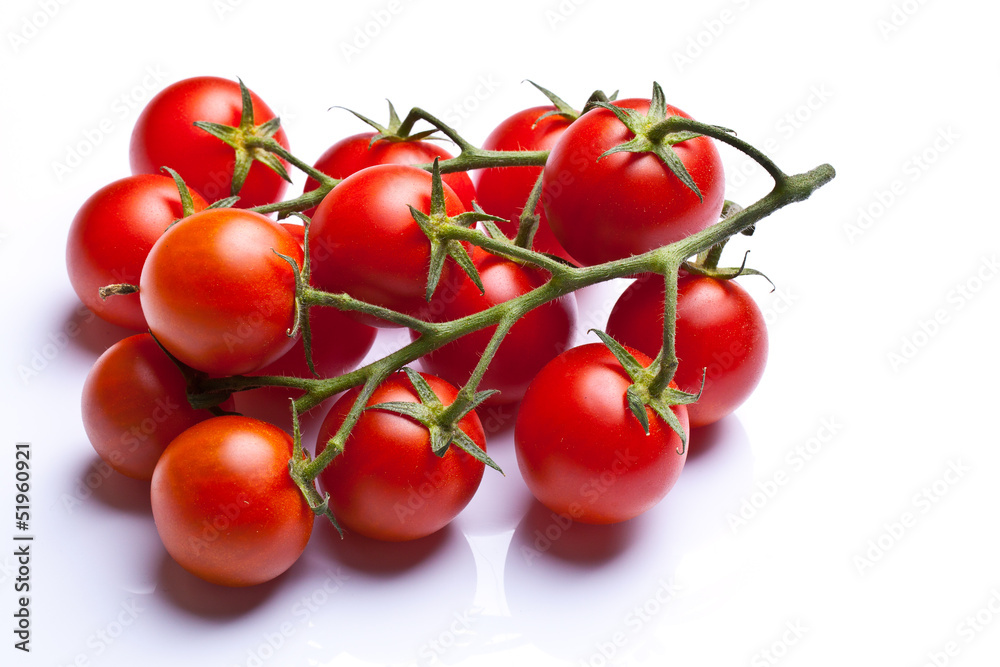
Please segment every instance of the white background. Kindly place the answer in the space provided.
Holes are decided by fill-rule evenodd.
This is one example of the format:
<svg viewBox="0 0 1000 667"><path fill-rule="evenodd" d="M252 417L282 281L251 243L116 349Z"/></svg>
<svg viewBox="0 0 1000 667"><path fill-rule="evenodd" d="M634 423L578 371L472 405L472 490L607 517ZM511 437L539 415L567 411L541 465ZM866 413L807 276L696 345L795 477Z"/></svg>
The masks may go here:
<svg viewBox="0 0 1000 667"><path fill-rule="evenodd" d="M208 0L162 3L7 0L0 11L0 103L3 137L0 267L4 302L0 370L3 407L0 490L0 663L6 665L202 665L535 664L826 665L986 665L1000 655L1000 543L997 537L997 275L996 155L997 7L994 3L901 0L661 2L361 0L349 3ZM336 104L384 120L386 97L402 111L419 105L451 122L476 143L510 112L545 101L523 79L533 79L578 107L595 88L641 97L659 80L669 102L706 121L734 128L792 174L831 162L839 176L811 199L774 214L746 243L752 263L778 285L773 294L761 279L741 279L768 315L772 354L759 391L734 415L704 433L677 486L659 507L631 523L611 528L561 527L526 494L514 461L508 417L489 445L508 476L488 475L479 495L453 526L434 538L401 547L353 539L340 543L319 523L304 558L278 581L250 590L220 589L193 579L167 558L152 524L146 486L116 476L102 477L79 420L79 389L94 358L124 333L81 312L64 272L64 239L75 210L97 188L126 175L129 133L144 100L170 82L202 73L241 78L280 114L295 153L310 161L338 137L365 129ZM13 465L16 441L32 445L31 654L14 651ZM748 204L766 191L767 181L739 154L724 148L730 199ZM581 298L581 326L602 326L618 285Z"/></svg>

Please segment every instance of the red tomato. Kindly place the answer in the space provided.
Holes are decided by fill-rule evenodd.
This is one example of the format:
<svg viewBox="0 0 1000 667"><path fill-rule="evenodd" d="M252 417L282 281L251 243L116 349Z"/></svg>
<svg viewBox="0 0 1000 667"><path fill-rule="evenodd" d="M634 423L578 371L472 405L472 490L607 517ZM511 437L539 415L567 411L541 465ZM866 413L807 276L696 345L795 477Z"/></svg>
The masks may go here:
<svg viewBox="0 0 1000 667"><path fill-rule="evenodd" d="M277 359L296 343L287 333L293 327L295 314L295 279L292 267L276 253L290 257L301 267L304 252L289 232L262 214L236 209L209 209L184 219L173 226L154 244L140 277L140 299L150 329L164 347L185 364L213 375L226 376L252 372Z"/></svg>
<svg viewBox="0 0 1000 667"><path fill-rule="evenodd" d="M158 459L171 440L192 425L212 417L212 413L206 410L194 410L187 400L185 379L180 371L148 333L131 336L116 343L100 356L88 375L83 387L82 412L84 427L94 449L114 470L130 477L145 480L151 479ZM230 399L221 407L231 411L233 403Z"/></svg>
<svg viewBox="0 0 1000 667"><path fill-rule="evenodd" d="M700 137L681 142L673 147L703 195L703 202L653 153L615 153L598 159L605 151L634 138L633 133L609 110L595 107L579 118L563 134L548 157L543 178L543 204L553 233L567 251L579 262L592 265L639 254L676 241L705 228L718 220L724 201L725 183L721 159L711 138ZM615 106L645 112L649 110L649 99L627 99L614 102ZM668 105L666 114L688 117L683 111Z"/></svg>
<svg viewBox="0 0 1000 667"><path fill-rule="evenodd" d="M158 174L143 174L118 180L100 189L87 200L75 216L69 232L66 253L67 267L71 283L81 301L93 312L108 322L139 331L147 329L138 294L118 295L102 300L97 293L100 288L111 284L138 283L142 267L152 246L171 223L182 217L183 213L178 189L171 177ZM196 192L190 191L195 212L203 209L209 204Z"/></svg>
<svg viewBox="0 0 1000 667"><path fill-rule="evenodd" d="M536 180L542 171L542 167L507 167L480 170L476 187L476 193L479 204L488 213L511 221L507 223L497 223L501 230L511 238L516 236L520 216ZM572 121L564 116L553 115L537 121L544 113L556 110L556 106L538 106L519 111L500 123L484 141L482 148L488 150L518 151L539 150L550 150ZM553 254L572 261L572 259L553 234L540 201L536 211L541 219L532 245L538 251Z"/></svg>
<svg viewBox="0 0 1000 667"><path fill-rule="evenodd" d="M442 160L453 158L451 154L431 142L416 140L402 141L380 140L371 145L374 132L353 135L343 139L334 144L321 155L313 167L333 178L342 179L364 168L382 164L401 164L408 165L432 163L436 157ZM472 202L476 199L476 190L467 172L454 172L442 175L442 180L453 189L466 209L472 210ZM319 184L315 179L308 178L304 187L304 193L316 189ZM314 216L317 206L304 212L308 216Z"/></svg>
<svg viewBox="0 0 1000 667"><path fill-rule="evenodd" d="M699 400L687 407L693 427L711 424L732 412L748 398L762 377L767 360L768 340L764 317L750 295L734 281L683 274L679 277L675 343L675 350L679 363L674 380L682 391L697 394L704 378L704 390ZM661 346L664 305L664 289L662 279L648 276L633 283L621 296L611 312L606 332L622 344L634 347L650 355L657 355Z"/></svg>
<svg viewBox="0 0 1000 667"><path fill-rule="evenodd" d="M130 166L133 174L159 173L162 166L170 167L178 172L189 186L213 201L230 196L235 160L235 149L200 128L193 126L194 121L206 121L234 127L239 125L242 113L242 100L239 83L225 79L205 76L186 79L170 85L153 97L140 114L132 133L130 147ZM266 165L255 161L240 192L238 206L247 208L279 201L288 183ZM275 118L275 114L257 95L251 92L255 126ZM278 129L273 138L287 150L288 142L283 129Z"/></svg>
<svg viewBox="0 0 1000 667"><path fill-rule="evenodd" d="M479 385L479 390L497 389L500 393L487 400L487 404L501 404L519 401L533 378L543 366L571 345L576 318L575 296L567 295L532 310L517 321L507 334ZM462 275L457 290L442 290L431 302L432 320L447 321L473 314L522 295L545 284L548 274L536 268L522 265L475 248L472 256L485 288L483 294L467 276ZM452 383L460 386L467 382L494 332L496 327L488 327L468 334L422 357L421 362L428 371ZM420 335L411 331L411 338L415 339Z"/></svg>
<svg viewBox="0 0 1000 667"><path fill-rule="evenodd" d="M520 471L532 494L552 511L584 523L604 524L620 522L635 517L656 505L674 485L685 462L687 449L682 447L680 437L647 406L650 434L645 433L627 404L626 391L633 382L612 353L600 342L570 349L546 365L530 385L519 409L515 429L515 450ZM687 433L688 420L685 406L673 406L673 410ZM642 365L648 366L652 360L643 353L628 349Z"/></svg>
<svg viewBox="0 0 1000 667"><path fill-rule="evenodd" d="M292 439L284 431L264 422L239 416L223 416L204 421L186 430L170 443L156 467L151 484L152 511L157 530L167 551L184 569L209 582L227 586L249 586L269 581L286 571L302 555L311 534L314 514L289 476L288 463L293 453Z"/></svg>
<svg viewBox="0 0 1000 667"><path fill-rule="evenodd" d="M409 211L409 205L425 213L430 212L432 175L418 168L404 165L377 165L359 171L342 181L321 203L313 219L309 237L313 284L319 289L337 293L344 292L357 299L419 317L427 311L426 288L430 263L431 244ZM454 191L445 183L444 192L447 215L454 216L466 211ZM383 320L356 314L358 320L373 326L394 326ZM439 284L446 285L455 269L451 260L446 263Z"/></svg>
<svg viewBox="0 0 1000 667"><path fill-rule="evenodd" d="M372 538L389 541L411 540L430 535L448 524L471 500L482 479L485 464L452 445L442 458L432 453L428 428L408 417L382 410L366 410L353 428L344 449L319 475L320 489L330 494L330 506L341 525L346 529ZM418 402L417 395L406 373L396 372L378 387L367 405L389 402ZM343 422L360 391L357 387L339 399L322 424L317 443L317 457ZM459 421L459 426L481 449L486 450L485 433L474 410ZM421 374L442 403L449 405L457 395L456 388L437 377Z"/></svg>

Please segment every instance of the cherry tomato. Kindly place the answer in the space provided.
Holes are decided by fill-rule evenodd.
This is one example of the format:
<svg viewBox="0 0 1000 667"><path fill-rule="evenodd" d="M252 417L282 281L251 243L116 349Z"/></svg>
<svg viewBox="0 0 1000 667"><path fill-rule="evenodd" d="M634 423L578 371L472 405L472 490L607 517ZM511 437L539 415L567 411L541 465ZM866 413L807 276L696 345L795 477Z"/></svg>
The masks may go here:
<svg viewBox="0 0 1000 667"><path fill-rule="evenodd" d="M515 323L508 332L479 385L480 390L495 389L501 392L487 400L487 404L501 404L519 401L533 378L544 365L571 345L576 318L575 296L567 295L532 310ZM447 321L473 314L522 295L545 284L549 275L540 270L489 253L476 247L472 255L485 289L484 293L463 273L456 291L443 289L431 302L432 320ZM489 327L468 334L422 357L421 362L426 370L452 383L460 386L467 382L497 327ZM411 331L411 338L415 339L420 335Z"/></svg>
<svg viewBox="0 0 1000 667"><path fill-rule="evenodd" d="M324 198L313 218L309 237L313 284L319 289L331 292L344 292L363 301L420 317L427 310L426 293L431 251L430 241L413 218L409 206L428 214L431 201L431 175L418 168L405 165L377 165L359 171L345 179ZM465 210L455 192L446 183L443 188L447 215L454 216ZM382 327L395 326L383 320L358 314L354 317L367 324ZM449 259L439 280L442 286L448 283L455 268Z"/></svg>
<svg viewBox="0 0 1000 667"><path fill-rule="evenodd" d="M292 267L276 253L290 257L301 267L303 260L302 248L290 233L267 217L250 211L223 208L206 210L184 219L173 226L153 245L140 278L140 300L150 329L164 347L185 364L213 375L227 376L252 372L279 358L295 344L296 339L286 335L294 326L295 308L295 279Z"/></svg>
<svg viewBox="0 0 1000 667"><path fill-rule="evenodd" d="M129 477L145 480L151 479L158 459L171 440L189 427L213 416L209 410L194 410L187 400L185 379L180 371L148 333L135 335L117 342L100 356L88 375L82 392L82 413L85 430L95 450L113 469ZM222 404L223 409L232 410L233 402L229 400Z"/></svg>
<svg viewBox="0 0 1000 667"><path fill-rule="evenodd" d="M536 180L542 171L542 167L508 167L484 169L479 172L476 187L477 200L482 208L488 213L507 219L509 223L497 223L501 230L511 238L516 236L520 216ZM482 149L511 151L550 150L572 121L563 115L554 115L538 120L545 113L556 110L555 106L537 106L520 111L501 122L483 142ZM541 217L533 243L534 249L559 256L568 260L572 259L553 234L540 201L535 212Z"/></svg>
<svg viewBox="0 0 1000 667"><path fill-rule="evenodd" d="M288 463L293 453L292 439L287 433L267 423L240 416L221 416L196 424L179 435L168 445L155 469L151 485L152 512L158 533L168 553L185 569L206 581L227 586L247 586L266 582L282 574L300 557L311 535L314 514L289 476Z"/></svg>
<svg viewBox="0 0 1000 667"><path fill-rule="evenodd" d="M647 412L650 434L646 434L627 404L626 391L633 382L612 353L600 342L569 349L546 365L530 385L520 406L515 426L515 451L521 474L534 497L552 511L584 523L603 524L621 522L639 515L656 505L674 485L685 462L687 449L682 447L680 437L648 407ZM689 432L686 406L673 406L685 432ZM643 366L648 366L652 360L641 352L627 348Z"/></svg>
<svg viewBox="0 0 1000 667"><path fill-rule="evenodd" d="M767 360L768 340L764 317L751 296L734 281L683 274L679 277L675 342L675 350L679 363L674 379L681 390L696 394L704 386L700 399L688 407L691 424L695 427L713 423L731 413L749 397L762 377ZM651 355L657 354L661 346L664 306L664 289L662 279L648 276L633 283L621 296L611 312L607 328L607 333L623 344L631 346Z"/></svg>
<svg viewBox="0 0 1000 667"><path fill-rule="evenodd" d="M432 453L428 428L408 417L382 410L366 410L353 428L344 449L319 475L320 489L330 494L330 507L344 529L373 538L388 541L412 540L432 534L447 525L471 500L482 479L484 464L452 444L442 458ZM418 402L417 395L406 373L398 372L391 376L377 388L367 405L389 402ZM340 398L324 420L318 436L317 457L343 422L361 390L356 387ZM485 433L474 410L459 421L459 426L481 449L486 450ZM433 375L421 374L445 406L454 401L458 389Z"/></svg>
<svg viewBox="0 0 1000 667"><path fill-rule="evenodd" d="M375 133L369 132L354 135L338 141L323 153L314 165L316 169L334 178L341 179L365 168L381 164L404 164L409 165L431 163L437 158L444 160L454 157L433 143L419 140L392 140L384 139L371 143ZM442 180L452 188L467 210L472 210L472 202L476 199L476 190L467 172L454 172L442 175ZM312 191L320 185L315 179L308 178L304 187L304 192ZM303 212L312 218L318 206Z"/></svg>
<svg viewBox="0 0 1000 667"><path fill-rule="evenodd" d="M673 147L703 195L703 202L653 153L614 153L598 159L605 151L634 138L633 133L608 109L594 108L584 114L563 133L548 157L543 178L543 206L554 235L574 259L589 266L642 253L676 241L705 228L718 220L724 201L724 177L721 159L711 138L699 137L678 143ZM620 107L645 112L649 110L649 99L625 99L613 103ZM683 111L668 105L666 114L688 117Z"/></svg>
<svg viewBox="0 0 1000 667"><path fill-rule="evenodd" d="M130 166L133 174L159 173L162 166L170 167L178 172L189 186L213 201L230 196L236 150L206 131L193 125L194 121L206 121L234 127L239 126L242 113L242 99L239 83L222 78L202 76L183 80L166 87L150 100L141 113L133 129L130 146ZM255 161L240 192L239 207L253 207L279 201L288 183L264 164ZM257 95L251 92L255 126L275 118L275 114ZM273 138L287 150L288 142L283 129L278 129Z"/></svg>
<svg viewBox="0 0 1000 667"><path fill-rule="evenodd" d="M171 177L158 174L146 174L123 178L100 189L86 201L76 215L70 228L66 252L67 267L71 283L81 301L93 312L108 322L138 331L147 329L138 294L118 295L102 300L97 293L100 288L112 284L137 284L144 263L153 244L172 222L182 217L183 211L177 187ZM190 191L195 212L203 209L209 204L196 192Z"/></svg>

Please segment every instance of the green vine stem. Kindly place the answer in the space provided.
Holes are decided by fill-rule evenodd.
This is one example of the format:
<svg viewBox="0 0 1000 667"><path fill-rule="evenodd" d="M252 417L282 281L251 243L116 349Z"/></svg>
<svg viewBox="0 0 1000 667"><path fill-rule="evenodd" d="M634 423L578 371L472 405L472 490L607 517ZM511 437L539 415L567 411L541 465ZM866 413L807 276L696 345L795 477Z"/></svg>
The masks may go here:
<svg viewBox="0 0 1000 667"><path fill-rule="evenodd" d="M677 275L684 261L698 254L716 253L731 236L751 230L759 221L788 204L804 200L836 176L833 168L827 163L801 174L787 175L761 152L723 128L679 117L669 117L654 130L660 132L692 131L709 136L740 150L758 162L775 179L773 190L745 209L729 205L722 220L687 238L642 254L587 267L575 267L526 247L521 232L515 242L507 238L493 226L487 224L488 233L448 221L437 230L439 241L457 240L477 246L487 251L539 267L550 274L550 280L530 292L477 313L451 321L432 323L360 301L345 294L332 294L303 285L298 296L304 307L334 307L373 315L419 332L420 336L402 348L351 372L329 378L307 378L272 376L214 378L201 382L199 389L209 395L267 386L292 387L303 392L293 403L293 415L307 411L333 395L359 385L364 385L347 418L321 455L312 460L297 459L290 462L292 475L317 513L326 513L325 501L319 498L311 482L343 448L348 436L376 387L394 372L434 350L473 331L492 326L498 327L469 382L462 388L451 412L457 415L475 399L476 388L508 330L526 313L552 300L594 284L651 272L664 276L666 288L663 347L657 359L657 370L649 388L654 396L665 392L677 366L674 345ZM440 173L490 167L543 166L549 151L484 151L467 142L457 132L423 110L413 108L399 128L408 133L419 119L429 122L461 148L459 156L439 162ZM320 188L297 198L252 210L285 214L314 205L340 182L317 172L270 140L261 144L320 182ZM535 187L531 201L537 201L541 188ZM530 221L522 221L522 228L530 229ZM417 165L431 170L431 165Z"/></svg>

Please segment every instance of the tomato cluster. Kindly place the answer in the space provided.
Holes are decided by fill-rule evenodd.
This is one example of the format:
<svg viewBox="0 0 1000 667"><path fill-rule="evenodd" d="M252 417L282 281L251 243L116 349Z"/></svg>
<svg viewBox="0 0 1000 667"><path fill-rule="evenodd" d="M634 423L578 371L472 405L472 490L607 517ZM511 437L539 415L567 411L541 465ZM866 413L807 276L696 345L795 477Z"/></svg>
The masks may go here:
<svg viewBox="0 0 1000 667"><path fill-rule="evenodd" d="M469 163L465 144L456 158L392 113L390 126L341 139L318 158L299 197L282 201L292 158L286 136L268 106L241 84L208 76L173 83L152 99L137 121L130 146L132 174L99 190L82 206L69 231L66 260L71 281L82 302L100 317L137 332L108 348L92 368L83 389L83 424L97 454L123 475L150 481L153 518L166 550L187 571L218 584L243 587L275 578L295 563L309 540L315 514L330 513L341 530L389 541L417 539L443 528L469 503L490 461L477 405L516 403L515 454L525 483L540 503L579 522L610 523L631 519L657 504L675 483L684 465L692 428L718 421L744 401L761 377L768 349L763 317L746 292L713 266L695 263L678 272L675 321L663 274L613 273L626 260L685 238L718 222L723 205L723 169L713 139L696 134L655 136L657 123L686 114L664 103L657 86L651 99L595 100L580 114L560 101L519 111L498 126ZM603 342L573 347L577 316L573 280L589 284L618 275L638 276L613 309ZM278 403L294 402L294 433L239 414L242 392L264 387ZM412 344L360 369L381 327L410 326ZM297 410L312 408L346 389L327 412L311 454L299 438ZM663 375L672 352L661 347L673 321L677 370ZM424 373L399 368L418 359ZM300 211L309 225L286 215ZM585 273L598 264L607 274Z"/></svg>

